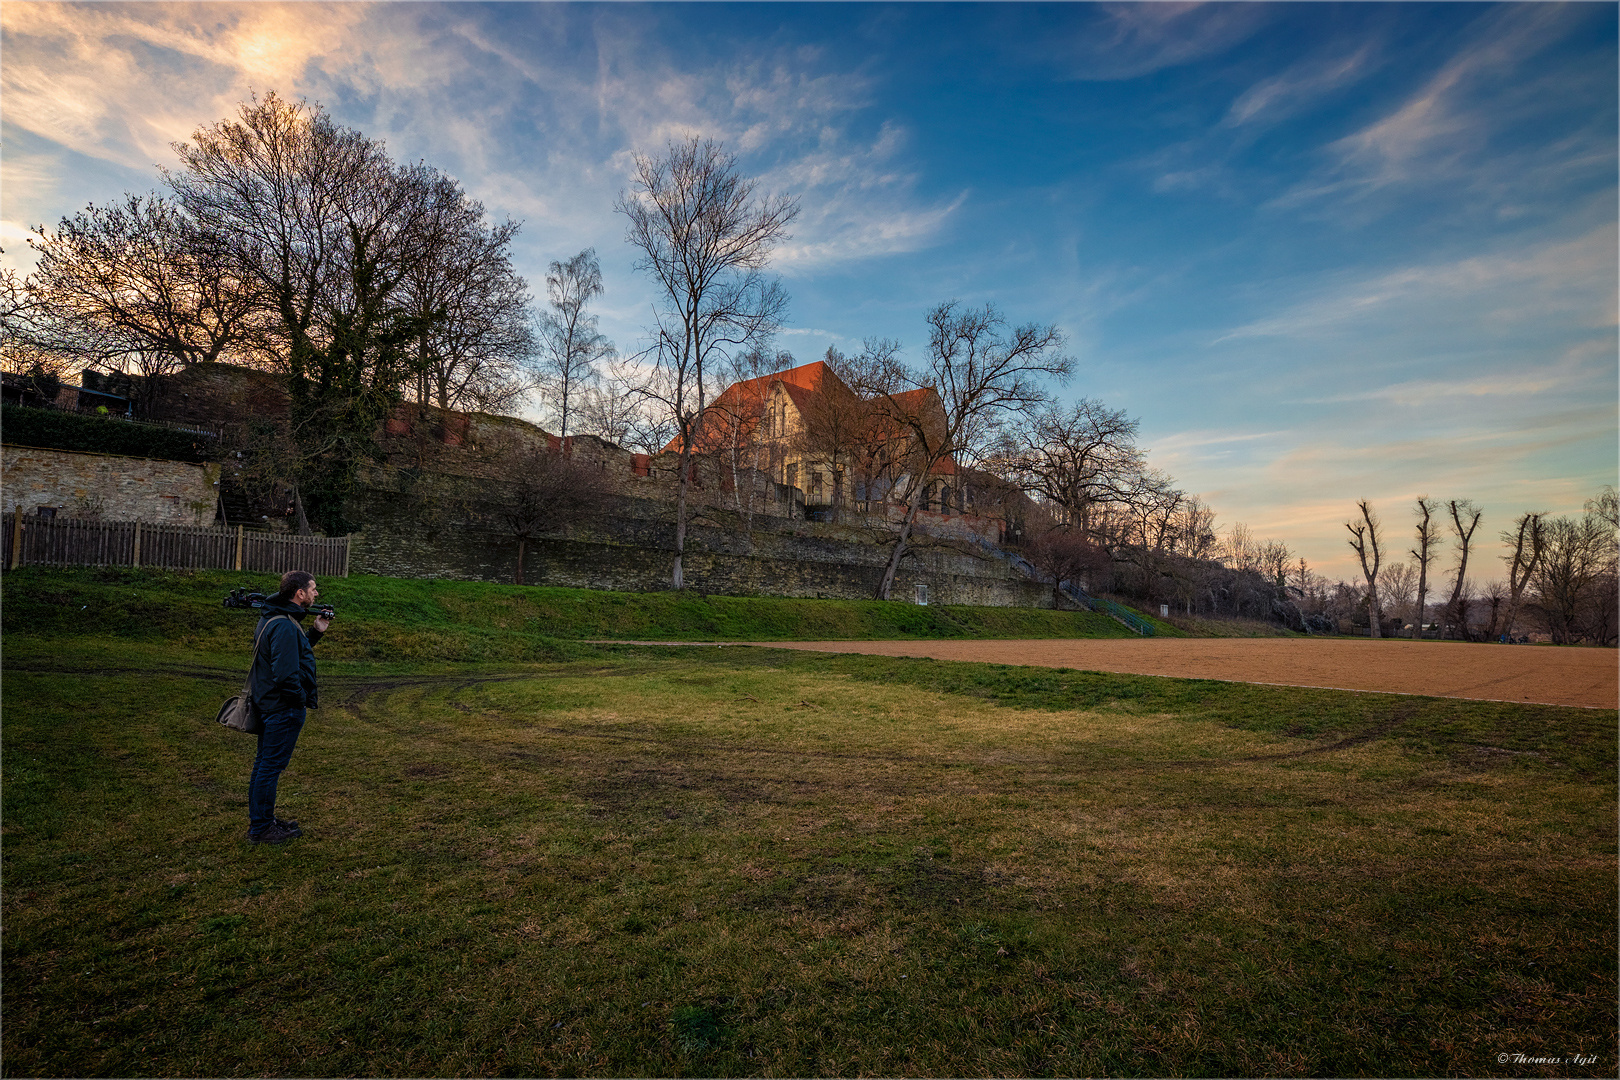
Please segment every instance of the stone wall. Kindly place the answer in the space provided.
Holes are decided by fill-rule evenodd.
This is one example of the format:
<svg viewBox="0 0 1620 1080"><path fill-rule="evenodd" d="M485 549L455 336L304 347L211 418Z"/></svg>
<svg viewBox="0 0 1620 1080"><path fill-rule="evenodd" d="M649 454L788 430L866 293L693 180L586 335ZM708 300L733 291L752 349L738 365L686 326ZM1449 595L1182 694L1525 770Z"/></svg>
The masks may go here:
<svg viewBox="0 0 1620 1080"><path fill-rule="evenodd" d="M880 582L890 549L862 537L858 528L707 509L689 526L683 571L690 590L713 594L870 599ZM496 528L495 490L477 480L423 490L379 471L360 498L356 516L367 523L365 532L353 538L351 573L514 582L519 543ZM531 540L525 544L524 577L526 584L652 592L668 587L673 555L673 507L653 500L621 496L607 514L560 537ZM1051 607L1050 589L1029 581L1002 561L976 554L971 545L923 535L903 559L891 596L913 602L917 585L927 585L930 603Z"/></svg>
<svg viewBox="0 0 1620 1080"><path fill-rule="evenodd" d="M48 506L64 517L99 517L106 520L174 524L211 524L215 516L217 466L6 445L0 448L0 510L8 513L20 506L27 514Z"/></svg>

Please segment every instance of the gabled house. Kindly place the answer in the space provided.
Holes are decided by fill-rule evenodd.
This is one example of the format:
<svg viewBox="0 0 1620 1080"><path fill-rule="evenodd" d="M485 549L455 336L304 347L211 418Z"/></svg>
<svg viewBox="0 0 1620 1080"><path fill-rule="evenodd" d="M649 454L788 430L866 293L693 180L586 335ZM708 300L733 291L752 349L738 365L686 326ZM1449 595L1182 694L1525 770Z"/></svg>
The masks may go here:
<svg viewBox="0 0 1620 1080"><path fill-rule="evenodd" d="M725 485L741 470L755 470L792 492L792 502L802 503L808 516L830 519L845 511L890 517L901 517L911 486L916 437L911 427L943 428L944 414L938 393L928 387L876 398L863 398L846 385L826 362L819 361L730 385L706 408L694 451L731 466L720 470ZM931 518L976 518L972 473L947 455L930 468L921 507ZM665 455L679 452L678 439L665 446Z"/></svg>

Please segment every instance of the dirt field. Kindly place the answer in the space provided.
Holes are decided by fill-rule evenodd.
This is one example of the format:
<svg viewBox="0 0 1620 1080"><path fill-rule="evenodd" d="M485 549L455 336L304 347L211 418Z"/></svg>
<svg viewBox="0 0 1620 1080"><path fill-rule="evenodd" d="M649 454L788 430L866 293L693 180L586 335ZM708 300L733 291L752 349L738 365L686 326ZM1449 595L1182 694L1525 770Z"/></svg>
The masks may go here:
<svg viewBox="0 0 1620 1080"><path fill-rule="evenodd" d="M1615 650L1437 642L1318 639L1147 639L1137 640L904 641L757 643L773 647L1069 668L1112 672L1614 709L1620 702L1620 656Z"/></svg>

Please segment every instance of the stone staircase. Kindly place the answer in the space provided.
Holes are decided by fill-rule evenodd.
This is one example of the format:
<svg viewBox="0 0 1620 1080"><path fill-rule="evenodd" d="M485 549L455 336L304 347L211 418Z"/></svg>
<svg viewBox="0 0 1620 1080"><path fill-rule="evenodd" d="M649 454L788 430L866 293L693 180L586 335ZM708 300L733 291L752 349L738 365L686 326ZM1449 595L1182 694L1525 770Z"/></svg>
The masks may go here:
<svg viewBox="0 0 1620 1080"><path fill-rule="evenodd" d="M1062 582L1059 587L1060 594L1085 609L1107 615L1142 637L1155 636L1154 626L1134 611L1113 601L1091 596L1070 582ZM1004 561L1031 580L1049 586L1053 583L1050 575L1042 572L1021 556L975 536L965 537L988 556Z"/></svg>

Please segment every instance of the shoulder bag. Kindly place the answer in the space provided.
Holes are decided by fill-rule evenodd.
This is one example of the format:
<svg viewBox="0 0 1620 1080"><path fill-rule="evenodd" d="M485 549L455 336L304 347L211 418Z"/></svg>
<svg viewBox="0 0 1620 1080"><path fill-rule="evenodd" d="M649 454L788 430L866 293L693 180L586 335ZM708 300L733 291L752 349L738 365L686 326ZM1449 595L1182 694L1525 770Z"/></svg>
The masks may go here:
<svg viewBox="0 0 1620 1080"><path fill-rule="evenodd" d="M253 658L243 690L240 694L229 698L221 707L216 717L217 723L229 729L255 735L262 733L264 724L252 702L252 682L259 644L269 624L277 619L291 617L284 615L278 615L261 623L255 638Z"/></svg>

